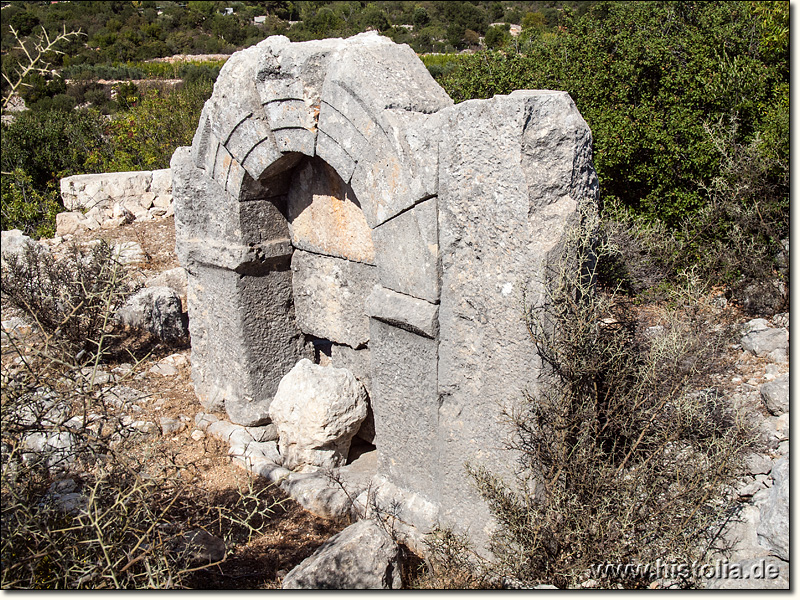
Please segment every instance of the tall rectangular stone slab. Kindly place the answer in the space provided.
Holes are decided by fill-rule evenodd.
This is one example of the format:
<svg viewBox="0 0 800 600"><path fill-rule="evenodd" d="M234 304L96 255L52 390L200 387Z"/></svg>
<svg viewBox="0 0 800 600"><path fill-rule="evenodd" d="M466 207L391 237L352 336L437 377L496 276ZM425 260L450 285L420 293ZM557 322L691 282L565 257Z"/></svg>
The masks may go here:
<svg viewBox="0 0 800 600"><path fill-rule="evenodd" d="M431 198L398 215L374 229L372 236L379 259L377 263L381 284L389 289L434 303L439 301L439 255L436 198Z"/></svg>
<svg viewBox="0 0 800 600"><path fill-rule="evenodd" d="M356 349L365 346L370 338L368 318L364 311L364 305L377 279L376 267L366 264L295 250L292 259L293 285L298 327L305 333Z"/></svg>
<svg viewBox="0 0 800 600"><path fill-rule="evenodd" d="M595 181L582 175L590 171L590 132L567 93L531 92L483 101L468 101L448 110L449 116L440 149L439 237L442 261L438 390L440 395L439 425L442 519L459 528L469 529L473 539L488 540L489 514L464 471L465 460L502 476L512 477L515 456L504 448L512 433L504 424L502 412L522 400L525 390L534 390L541 367L524 321L525 305L537 300L547 263L558 255L568 228L578 223L578 203L596 197Z"/></svg>
<svg viewBox="0 0 800 600"><path fill-rule="evenodd" d="M385 475L394 485L419 494L431 502L438 501L440 483L438 475L439 450L437 437L438 421L437 380L437 342L373 318L370 322L370 346L373 391L372 406L375 417L375 443L378 453L378 472Z"/></svg>
<svg viewBox="0 0 800 600"><path fill-rule="evenodd" d="M264 424L268 418L268 409L281 378L304 356L303 337L295 325L294 312L291 308L292 288L288 259L283 259L283 264L277 263L273 269L259 276L242 276L230 270L198 265L188 277L188 297L190 328L192 340L192 377L196 393L206 410L226 410L232 421L246 426Z"/></svg>

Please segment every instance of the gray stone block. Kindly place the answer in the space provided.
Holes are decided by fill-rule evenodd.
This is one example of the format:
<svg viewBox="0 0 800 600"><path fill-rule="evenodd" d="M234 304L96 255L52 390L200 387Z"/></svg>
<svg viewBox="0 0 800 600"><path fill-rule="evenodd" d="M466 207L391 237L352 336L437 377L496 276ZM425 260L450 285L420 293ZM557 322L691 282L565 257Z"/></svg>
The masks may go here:
<svg viewBox="0 0 800 600"><path fill-rule="evenodd" d="M436 198L431 198L398 215L373 230L373 237L379 258L377 266L381 284L386 288L434 303L439 301L439 255Z"/></svg>
<svg viewBox="0 0 800 600"><path fill-rule="evenodd" d="M771 553L783 560L789 561L789 460L788 456L776 461L771 472L773 483L766 501L760 507L760 522L757 529L759 539L763 545L770 549Z"/></svg>
<svg viewBox="0 0 800 600"><path fill-rule="evenodd" d="M182 310L181 300L178 294L168 287L147 287L134 294L117 313L117 318L123 325L147 331L159 338L169 342L177 342L187 339L189 331L187 319Z"/></svg>
<svg viewBox="0 0 800 600"><path fill-rule="evenodd" d="M218 410L224 407L233 422L249 426L261 425L267 422L269 405L281 379L304 354L304 341L296 326L292 309L292 279L288 264L259 276L243 276L228 270L198 266L194 275L190 274L188 290L190 327L192 339L192 377L196 392L206 410Z"/></svg>
<svg viewBox="0 0 800 600"><path fill-rule="evenodd" d="M417 493L431 501L438 501L440 484L439 471L439 457L441 449L438 438L437 349L437 342L375 319L370 319L371 340L370 345L373 392L372 406L375 417L376 436L375 444L379 454L378 469L395 485Z"/></svg>
<svg viewBox="0 0 800 600"><path fill-rule="evenodd" d="M297 325L304 333L355 348L365 345L369 340L369 329L368 318L364 312L364 304L377 278L376 268L368 265L296 250L292 258L294 300L297 316Z"/></svg>
<svg viewBox="0 0 800 600"><path fill-rule="evenodd" d="M769 411L774 415L778 415L789 412L789 391L789 374L787 373L776 379L761 386L760 392L762 400Z"/></svg>
<svg viewBox="0 0 800 600"><path fill-rule="evenodd" d="M374 522L369 520L362 520L348 527L328 540L317 552L290 571L283 581L282 589L397 589L401 588L400 569L400 550L389 534Z"/></svg>
<svg viewBox="0 0 800 600"><path fill-rule="evenodd" d="M442 286L439 315L439 451L442 518L458 528L469 529L474 539L486 542L491 518L465 473L464 462L480 465L501 476L513 477L514 455L503 447L512 433L504 426L501 414L523 398L524 391L535 391L539 374L536 352L524 322L525 304L541 294L546 265L558 256L568 228L578 224L578 205L596 199L597 185L591 166L591 133L568 95L562 92L532 92L478 101L467 101L445 111L449 115L440 146L439 213L439 240L442 265Z"/></svg>
<svg viewBox="0 0 800 600"><path fill-rule="evenodd" d="M438 332L438 306L429 302L403 294L398 293L380 286L375 286L366 303L365 308L367 315L417 334L434 339Z"/></svg>

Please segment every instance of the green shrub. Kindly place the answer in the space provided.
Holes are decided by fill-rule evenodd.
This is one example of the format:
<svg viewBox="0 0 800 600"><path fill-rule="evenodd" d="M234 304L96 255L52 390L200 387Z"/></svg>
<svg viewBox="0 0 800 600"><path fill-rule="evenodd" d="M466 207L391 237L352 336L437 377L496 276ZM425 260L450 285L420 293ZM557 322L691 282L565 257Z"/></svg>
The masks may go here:
<svg viewBox="0 0 800 600"><path fill-rule="evenodd" d="M729 285L739 301L753 311L770 306L762 300L777 279L786 289L786 275L772 264L787 230L789 212L788 163L788 54L784 36L787 15L780 8L756 3L603 2L581 17L565 11L561 30L524 42L526 54L489 52L460 57L451 73L435 72L438 80L456 101L509 93L515 89L561 89L569 92L593 132L595 165L608 218L620 220L620 210L633 227L647 232L665 231L667 251L656 242L645 244L673 282L680 270L698 262L703 275L715 283ZM781 306L782 290L774 291L779 298L770 310ZM747 265L746 254L754 252L758 258Z"/></svg>
<svg viewBox="0 0 800 600"><path fill-rule="evenodd" d="M89 154L85 164L90 172L106 172L148 170L168 168L171 157L177 147L190 145L199 121L199 117L204 103L211 96L212 84L208 79L202 79L195 85L190 85L168 92L149 90L142 95L140 100L128 111L116 114L107 127L108 140L103 147L95 150Z"/></svg>
<svg viewBox="0 0 800 600"><path fill-rule="evenodd" d="M3 124L1 137L2 151L0 158L3 173L10 173L19 168L30 177L32 186L42 194L49 184L57 186L60 177L84 172L86 156L102 144L105 121L99 113L91 111L26 111L17 115L11 124Z"/></svg>
<svg viewBox="0 0 800 600"><path fill-rule="evenodd" d="M31 178L22 169L16 169L10 173L5 175L0 180L2 188L2 206L0 210L0 230L21 229L25 234L35 238L52 237L55 232L55 219L57 214L63 210L59 192L52 186L48 186L43 193L39 191L33 186Z"/></svg>

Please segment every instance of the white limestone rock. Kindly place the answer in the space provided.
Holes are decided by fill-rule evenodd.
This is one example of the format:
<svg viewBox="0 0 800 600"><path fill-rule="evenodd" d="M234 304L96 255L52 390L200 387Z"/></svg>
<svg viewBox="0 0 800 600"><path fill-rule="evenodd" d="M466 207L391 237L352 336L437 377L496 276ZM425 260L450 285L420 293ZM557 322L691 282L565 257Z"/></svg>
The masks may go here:
<svg viewBox="0 0 800 600"><path fill-rule="evenodd" d="M362 385L348 370L331 367L321 367L303 358L281 381L269 409L270 418L278 430L280 452L284 459L284 466L291 469L305 465L333 468L342 465L346 460L352 438L357 432L367 413L366 393Z"/></svg>

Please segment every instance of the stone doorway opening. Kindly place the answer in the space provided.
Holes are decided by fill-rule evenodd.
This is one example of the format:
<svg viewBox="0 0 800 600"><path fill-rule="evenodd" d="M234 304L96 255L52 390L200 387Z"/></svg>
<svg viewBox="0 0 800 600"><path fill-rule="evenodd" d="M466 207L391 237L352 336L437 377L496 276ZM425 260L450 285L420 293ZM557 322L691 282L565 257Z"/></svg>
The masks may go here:
<svg viewBox="0 0 800 600"><path fill-rule="evenodd" d="M282 212L286 219L293 251L291 263L293 297L297 327L305 337L313 362L324 367L347 368L364 386L370 401L372 396L370 370L369 319L363 306L377 281L377 271L372 233L360 204L353 190L329 164L317 157L302 157L292 169L291 177ZM374 417L371 405L365 420L352 442L347 464L358 463L377 464L376 454Z"/></svg>

